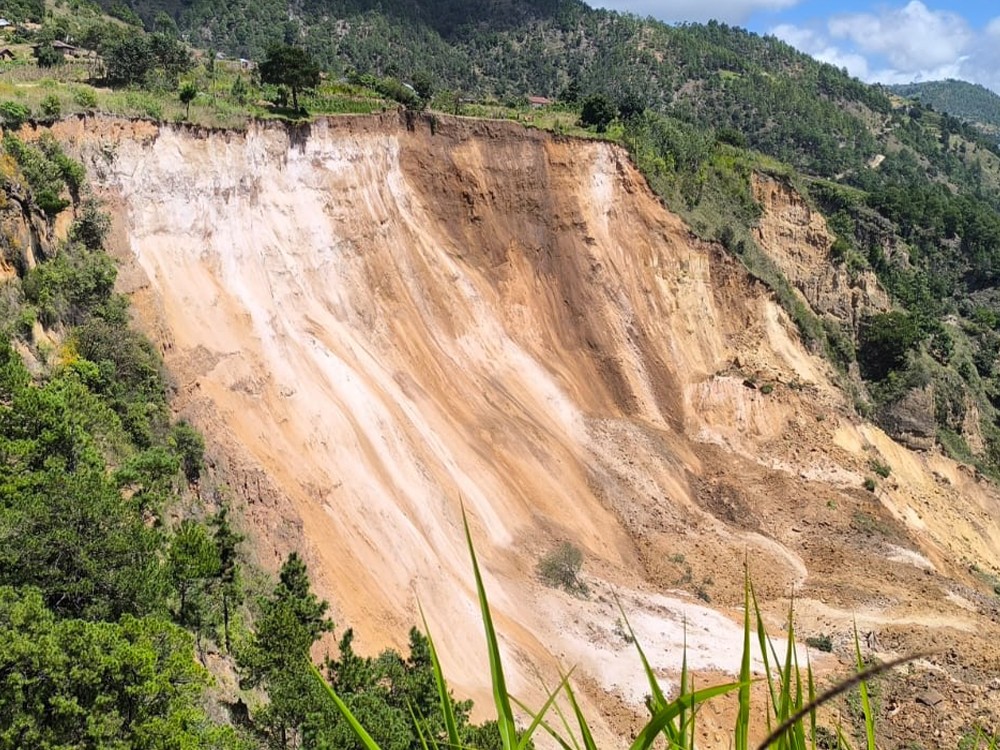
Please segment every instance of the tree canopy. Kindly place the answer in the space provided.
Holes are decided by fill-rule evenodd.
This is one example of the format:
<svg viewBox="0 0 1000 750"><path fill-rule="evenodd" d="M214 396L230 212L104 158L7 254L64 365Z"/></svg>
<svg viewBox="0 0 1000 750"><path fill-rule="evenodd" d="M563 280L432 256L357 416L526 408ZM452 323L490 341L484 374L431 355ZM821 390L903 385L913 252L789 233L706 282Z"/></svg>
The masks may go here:
<svg viewBox="0 0 1000 750"><path fill-rule="evenodd" d="M288 87L292 95L294 109L299 110L298 93L317 87L320 82L320 69L310 53L300 47L288 45L275 45L268 50L267 57L260 65L260 74L262 82Z"/></svg>
<svg viewBox="0 0 1000 750"><path fill-rule="evenodd" d="M28 588L0 587L0 712L0 748L129 747L137 748L236 747L234 730L213 725L200 706L202 691L209 683L209 674L194 661L192 635L162 618L127 616L116 622L98 622L59 618L46 607L41 592Z"/></svg>

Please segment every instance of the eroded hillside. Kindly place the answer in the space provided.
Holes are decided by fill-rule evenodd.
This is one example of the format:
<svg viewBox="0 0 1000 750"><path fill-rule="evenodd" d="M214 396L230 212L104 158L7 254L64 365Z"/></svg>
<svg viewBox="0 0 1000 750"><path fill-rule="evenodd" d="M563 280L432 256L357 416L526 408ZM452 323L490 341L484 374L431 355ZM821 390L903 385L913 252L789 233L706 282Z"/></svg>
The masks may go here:
<svg viewBox="0 0 1000 750"><path fill-rule="evenodd" d="M721 248L700 242L656 198L619 148L604 143L563 139L510 124L444 119L410 121L393 116L322 121L299 129L260 125L240 134L92 119L61 123L57 135L83 155L115 214L121 277L178 385L177 408L210 436L214 475L228 483L257 538L260 560L272 568L288 549L304 548L340 623L355 625L364 648L401 643L422 601L457 692L485 698L485 661L461 525L460 504L469 511L518 694L535 690L534 664L550 675L556 660L575 665L619 733L623 705L641 706L642 676L610 595L617 590L647 651L666 676L678 668L685 619L695 668L708 672L737 669L744 554L750 557L759 594L780 614L794 589L802 636L829 634L836 653L846 653L853 616L877 654L939 649L887 692L882 729L893 738L918 737L929 725L957 738L974 715L997 715L997 693L987 690L997 664L997 600L985 575L1000 566L1000 504L991 484L938 454L910 452L854 417L826 362L804 350L784 312ZM822 223L805 216L808 247L793 248L797 233L766 211L760 235L773 254L801 266L804 295L824 280L813 273L829 249ZM584 601L540 585L534 571L539 558L564 539L582 548L591 597ZM962 705L956 714L913 701L930 686ZM834 657L816 658L824 671L843 669Z"/></svg>

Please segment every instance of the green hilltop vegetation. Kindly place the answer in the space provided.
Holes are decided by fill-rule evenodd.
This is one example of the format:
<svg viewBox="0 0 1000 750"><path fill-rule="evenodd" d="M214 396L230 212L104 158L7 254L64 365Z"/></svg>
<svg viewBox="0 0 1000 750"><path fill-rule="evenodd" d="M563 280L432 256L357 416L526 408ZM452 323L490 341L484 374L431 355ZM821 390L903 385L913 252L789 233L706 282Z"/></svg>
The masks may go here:
<svg viewBox="0 0 1000 750"><path fill-rule="evenodd" d="M205 474L203 439L188 425L169 418L170 386L154 346L128 327L128 302L114 292L115 266L102 249L110 222L87 188L84 171L49 137L31 143L15 136L22 123L98 113L237 129L258 118L298 120L321 114L366 113L405 107L433 121L441 114L507 118L563 133L612 140L627 148L655 191L703 237L719 241L774 292L798 326L806 343L836 364L859 412L892 428L902 407L949 453L994 474L1000 470L1000 154L996 142L943 106L901 100L772 39L720 24L673 26L590 8L574 0L383 0L377 4L351 0L110 0L99 6L86 0L10 0L3 10L17 25L0 42L15 58L0 62L0 182L4 280L0 293L0 748L159 748L368 747L310 669L309 646L333 628L298 556L289 556L276 582L246 564L237 520L228 517L227 490ZM506 722L472 725L467 704L441 698L431 643L413 630L408 655L357 656L349 629L323 675L382 748L424 750L443 741L483 748L517 747ZM891 295L896 309L851 323L811 309L755 243L752 227L761 215L749 185L754 171L789 182L826 216L836 236L831 261L854 275L873 271ZM11 228L48 224L72 211L67 235L30 251ZM237 686L207 672L207 653L218 654L235 670ZM552 99L542 108L528 107L529 95ZM915 415L910 396L928 394Z"/></svg>
<svg viewBox="0 0 1000 750"><path fill-rule="evenodd" d="M896 85L889 87L890 91L904 97L916 99L940 112L945 112L960 119L985 127L994 136L1000 129L1000 96L981 85L952 79Z"/></svg>

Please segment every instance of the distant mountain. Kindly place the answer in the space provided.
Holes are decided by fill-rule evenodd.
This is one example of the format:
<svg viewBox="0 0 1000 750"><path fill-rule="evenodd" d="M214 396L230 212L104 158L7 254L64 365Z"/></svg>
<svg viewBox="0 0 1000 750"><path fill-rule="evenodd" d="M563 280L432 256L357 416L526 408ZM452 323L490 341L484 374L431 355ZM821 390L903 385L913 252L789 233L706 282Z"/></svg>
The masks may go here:
<svg viewBox="0 0 1000 750"><path fill-rule="evenodd" d="M931 105L934 109L968 121L986 125L992 130L1000 129L1000 96L981 85L952 79L947 80L897 85L889 87L892 92L911 98L919 98L921 102Z"/></svg>

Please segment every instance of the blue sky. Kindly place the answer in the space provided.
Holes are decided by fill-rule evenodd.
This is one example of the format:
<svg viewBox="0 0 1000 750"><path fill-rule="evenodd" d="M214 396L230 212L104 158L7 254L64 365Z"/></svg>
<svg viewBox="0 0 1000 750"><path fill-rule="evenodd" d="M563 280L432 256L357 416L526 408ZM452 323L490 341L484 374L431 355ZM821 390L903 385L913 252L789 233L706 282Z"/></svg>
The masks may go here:
<svg viewBox="0 0 1000 750"><path fill-rule="evenodd" d="M1000 3L985 0L589 0L595 5L653 16L669 22L717 19L762 33L772 33L806 53L839 66L865 81L890 83L957 78L982 84L1000 93Z"/></svg>

